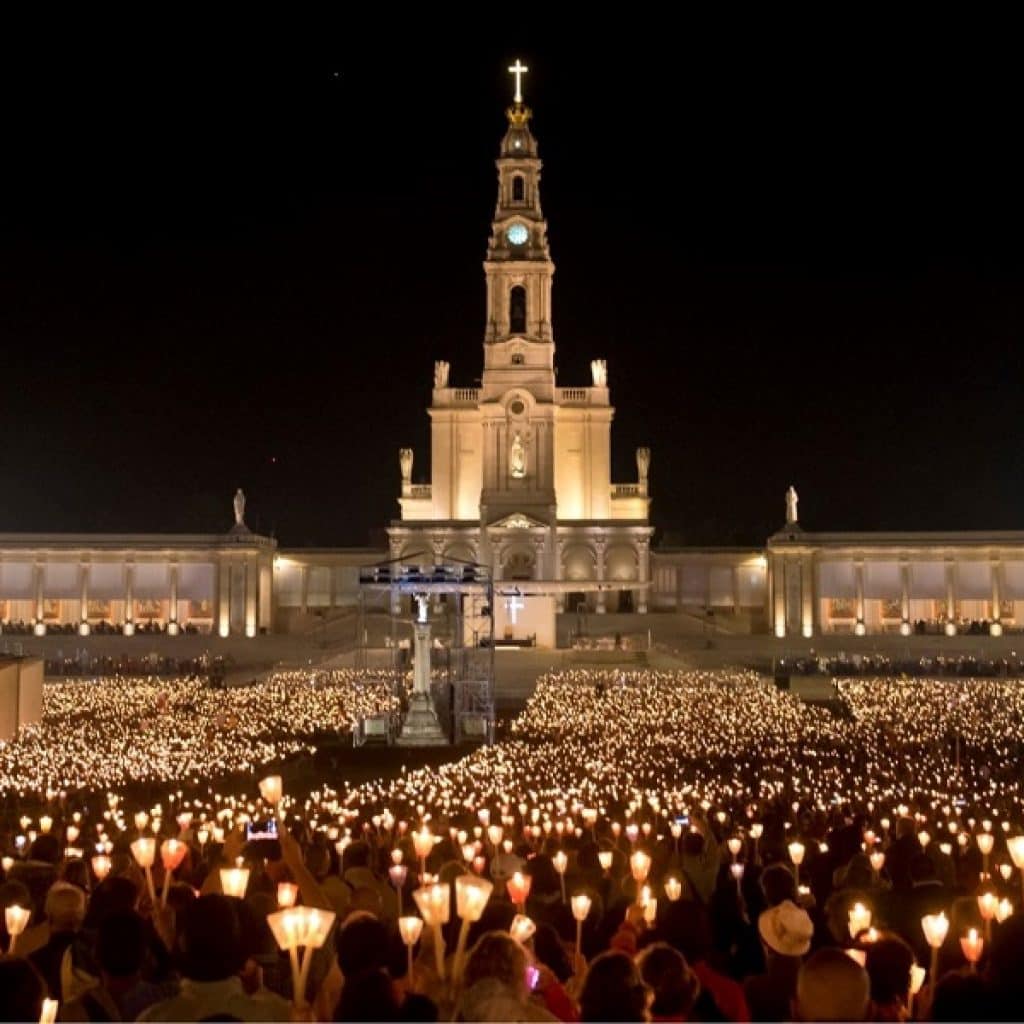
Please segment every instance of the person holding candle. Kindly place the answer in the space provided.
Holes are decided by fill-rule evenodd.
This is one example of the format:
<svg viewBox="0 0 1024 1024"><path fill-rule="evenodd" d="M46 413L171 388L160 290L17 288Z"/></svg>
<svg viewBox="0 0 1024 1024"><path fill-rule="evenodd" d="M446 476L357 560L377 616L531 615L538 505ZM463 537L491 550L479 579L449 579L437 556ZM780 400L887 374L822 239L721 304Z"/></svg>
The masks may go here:
<svg viewBox="0 0 1024 1024"><path fill-rule="evenodd" d="M792 1004L792 1016L776 1018L810 1022L861 1021L868 1019L870 999L870 983L866 970L839 949L825 948L819 950L799 968Z"/></svg>
<svg viewBox="0 0 1024 1024"><path fill-rule="evenodd" d="M558 1020L533 994L527 968L531 966L526 950L506 933L497 931L484 933L469 952L463 972L462 989L457 1011L458 1018L464 1020L493 1021L554 1021Z"/></svg>
<svg viewBox="0 0 1024 1024"><path fill-rule="evenodd" d="M754 1021L774 1021L787 1019L796 987L797 977L803 958L810 949L814 930L813 924L806 911L787 900L761 914L758 920L758 930L765 956L765 970L763 974L749 977L744 981L744 992Z"/></svg>
<svg viewBox="0 0 1024 1024"><path fill-rule="evenodd" d="M183 977L178 995L153 1005L139 1016L140 1021L170 1021L199 1020L217 1015L229 1015L233 1019L244 1021L278 1021L291 1019L291 1006L281 996L267 992L255 997L244 993L239 973L244 963L244 952L238 916L230 898L213 892L194 901L186 911L179 935L179 961Z"/></svg>
<svg viewBox="0 0 1024 1024"><path fill-rule="evenodd" d="M78 994L64 991L62 984L62 966L68 953L71 972L84 971L88 979L79 983L84 987L93 982L99 971L81 934L86 912L86 898L81 889L69 883L57 881L50 888L45 898L44 912L49 928L49 938L45 945L29 954L29 958L45 980L50 996L64 1002Z"/></svg>
<svg viewBox="0 0 1024 1024"><path fill-rule="evenodd" d="M907 1017L912 968L915 962L914 952L905 940L892 932L882 932L876 941L865 944L865 967L870 983L871 1019L875 1021L904 1021Z"/></svg>

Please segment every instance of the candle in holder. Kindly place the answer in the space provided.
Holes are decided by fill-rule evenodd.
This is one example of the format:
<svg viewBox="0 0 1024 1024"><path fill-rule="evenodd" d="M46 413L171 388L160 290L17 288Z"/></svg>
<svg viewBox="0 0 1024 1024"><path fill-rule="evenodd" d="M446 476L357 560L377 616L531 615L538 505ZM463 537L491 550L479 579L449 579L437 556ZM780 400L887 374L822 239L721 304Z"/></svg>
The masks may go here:
<svg viewBox="0 0 1024 1024"><path fill-rule="evenodd" d="M733 836L727 842L727 847L734 861L736 860L742 848L742 840L738 837Z"/></svg>
<svg viewBox="0 0 1024 1024"><path fill-rule="evenodd" d="M931 840L931 835L925 830L918 831L917 837L922 849L926 849Z"/></svg>
<svg viewBox="0 0 1024 1024"><path fill-rule="evenodd" d="M10 936L9 955L13 955L17 938L25 929L31 916L31 910L17 904L13 904L5 908L5 923L7 931Z"/></svg>
<svg viewBox="0 0 1024 1024"><path fill-rule="evenodd" d="M848 926L851 939L855 939L863 931L867 929L871 926L872 916L871 910L858 901L848 912Z"/></svg>
<svg viewBox="0 0 1024 1024"><path fill-rule="evenodd" d="M648 925L652 925L656 922L658 899L648 896L645 900L642 906L644 919Z"/></svg>
<svg viewBox="0 0 1024 1024"><path fill-rule="evenodd" d="M585 893L578 893L572 897L570 903L574 919L576 920L576 944L575 948L577 957L582 956L582 926L590 911L592 902L590 896Z"/></svg>
<svg viewBox="0 0 1024 1024"><path fill-rule="evenodd" d="M220 869L221 888L224 895L240 899L244 899L249 877L249 869L241 866L241 857L235 867Z"/></svg>
<svg viewBox="0 0 1024 1024"><path fill-rule="evenodd" d="M559 876L561 897L561 903L566 903L565 874L568 864L568 858L564 850L559 850L552 858L552 862L555 869Z"/></svg>
<svg viewBox="0 0 1024 1024"><path fill-rule="evenodd" d="M0 860L0 864L5 874L9 874L15 863L14 858L8 855L4 855Z"/></svg>
<svg viewBox="0 0 1024 1024"><path fill-rule="evenodd" d="M938 962L938 953L945 940L949 926L949 920L941 911L938 915L924 915L921 922L926 941L931 950L931 959L929 973L929 989L933 1000L937 980Z"/></svg>
<svg viewBox="0 0 1024 1024"><path fill-rule="evenodd" d="M424 924L423 919L415 916L400 916L398 920L398 927L401 938L407 950L407 983L411 988L413 969L413 948L420 938Z"/></svg>
<svg viewBox="0 0 1024 1024"><path fill-rule="evenodd" d="M266 916L268 923L280 948L289 953L292 968L293 1002L297 1009L306 1006L305 994L306 983L313 950L323 946L336 918L335 912L313 907L298 906L277 911Z"/></svg>
<svg viewBox="0 0 1024 1024"><path fill-rule="evenodd" d="M984 940L979 935L977 929L971 928L965 936L961 937L960 944L962 952L969 965L972 972L976 971L976 966L981 957L984 946Z"/></svg>
<svg viewBox="0 0 1024 1024"><path fill-rule="evenodd" d="M259 788L261 796L265 803L274 808L278 806L281 800L283 791L282 778L280 775L270 775L259 781Z"/></svg>
<svg viewBox="0 0 1024 1024"><path fill-rule="evenodd" d="M391 884L396 889L396 896L398 907L398 914L401 918L403 911L403 889L407 879L408 870L406 865L395 863L388 870L389 879Z"/></svg>
<svg viewBox="0 0 1024 1024"><path fill-rule="evenodd" d="M879 850L873 850L869 857L872 870L877 878L881 871L884 865L886 857L885 853Z"/></svg>
<svg viewBox="0 0 1024 1024"><path fill-rule="evenodd" d="M155 859L156 847L156 839L151 837L141 837L130 843L130 848L135 859L144 872L152 905L156 906L157 900L151 869Z"/></svg>
<svg viewBox="0 0 1024 1024"><path fill-rule="evenodd" d="M666 895L670 902L676 902L681 898L682 890L682 885L679 879L672 877L668 877L664 884L664 888Z"/></svg>
<svg viewBox="0 0 1024 1024"><path fill-rule="evenodd" d="M647 878L650 869L651 859L649 855L642 850L637 850L630 856L630 865L632 876L637 884L637 902L640 903L640 888Z"/></svg>
<svg viewBox="0 0 1024 1024"><path fill-rule="evenodd" d="M613 851L609 850L601 850L598 855L599 862L602 869L606 874L609 871L613 863L614 855Z"/></svg>
<svg viewBox="0 0 1024 1024"><path fill-rule="evenodd" d="M922 988L926 973L924 968L915 963L911 967L907 1006L908 1008L908 1019L913 1021L914 1000Z"/></svg>
<svg viewBox="0 0 1024 1024"><path fill-rule="evenodd" d="M434 838L428 827L425 824L420 831L414 831L412 835L414 850L421 863L421 876L426 876L426 865L427 859L434 847Z"/></svg>
<svg viewBox="0 0 1024 1024"><path fill-rule="evenodd" d="M994 844L994 836L988 832L981 832L976 837L976 842L983 857L983 872L988 873L989 857L992 851Z"/></svg>
<svg viewBox="0 0 1024 1024"><path fill-rule="evenodd" d="M498 825L489 825L487 828L487 837L492 847L496 849L502 841L503 835L503 828Z"/></svg>
<svg viewBox="0 0 1024 1024"><path fill-rule="evenodd" d="M985 941L991 941L992 930L991 925L992 919L995 917L999 902L997 897L992 891L986 891L978 894L977 899L980 914L983 920Z"/></svg>
<svg viewBox="0 0 1024 1024"><path fill-rule="evenodd" d="M58 1000L50 998L43 998L41 1013L39 1019L39 1024L54 1024L57 1015L59 1004Z"/></svg>
<svg viewBox="0 0 1024 1024"><path fill-rule="evenodd" d="M161 906L166 907L169 888L172 875L182 862L188 851L187 844L176 839L168 838L161 845L161 857L164 870L164 876L161 897Z"/></svg>
<svg viewBox="0 0 1024 1024"><path fill-rule="evenodd" d="M149 817L146 811L140 809L134 816L134 821L136 829L139 833L143 832L148 822Z"/></svg>
<svg viewBox="0 0 1024 1024"><path fill-rule="evenodd" d="M432 929L434 940L436 964L438 977L444 981L445 976L444 961L445 948L441 928L450 920L450 884L435 883L429 886L424 886L415 890L413 895L425 924Z"/></svg>
<svg viewBox="0 0 1024 1024"><path fill-rule="evenodd" d="M788 844L788 852L793 865L794 879L799 883L799 868L804 859L805 853L805 846L796 839Z"/></svg>
<svg viewBox="0 0 1024 1024"><path fill-rule="evenodd" d="M457 877L455 881L456 895L456 912L461 920L454 961L454 975L457 983L461 978L464 955L469 926L480 919L493 889L493 885L490 881L471 874L466 874Z"/></svg>
<svg viewBox="0 0 1024 1024"><path fill-rule="evenodd" d="M514 918L512 922L509 930L512 937L522 944L524 944L536 933L536 925L533 920L526 916L518 913Z"/></svg>
<svg viewBox="0 0 1024 1024"><path fill-rule="evenodd" d="M532 876L526 875L517 870L511 878L507 880L506 887L510 900L516 905L519 913L525 914L525 905L532 887Z"/></svg>
<svg viewBox="0 0 1024 1024"><path fill-rule="evenodd" d="M284 909L294 907L297 900L299 890L297 884L289 882L279 882L277 888L277 903L279 908Z"/></svg>
<svg viewBox="0 0 1024 1024"><path fill-rule="evenodd" d="M98 881L101 882L106 878L110 871L112 866L111 858L103 854L99 854L91 858L91 867Z"/></svg>
<svg viewBox="0 0 1024 1024"><path fill-rule="evenodd" d="M53 822L52 816L44 815L39 818L40 831L44 834L49 834L51 830Z"/></svg>

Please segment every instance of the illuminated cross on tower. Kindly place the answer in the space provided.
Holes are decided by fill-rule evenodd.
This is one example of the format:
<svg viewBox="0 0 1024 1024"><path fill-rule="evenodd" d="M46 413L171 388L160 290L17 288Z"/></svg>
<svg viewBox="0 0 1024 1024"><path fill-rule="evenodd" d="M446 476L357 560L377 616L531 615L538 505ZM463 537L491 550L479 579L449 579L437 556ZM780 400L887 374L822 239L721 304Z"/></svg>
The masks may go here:
<svg viewBox="0 0 1024 1024"><path fill-rule="evenodd" d="M528 67L522 65L518 57L515 64L509 67L508 71L515 76L515 92L514 101L517 105L522 103L521 80L522 75L529 71Z"/></svg>
<svg viewBox="0 0 1024 1024"><path fill-rule="evenodd" d="M520 600L518 596L514 596L506 600L506 607L511 619L513 625L517 625L517 614L519 610L522 610L526 607L524 601Z"/></svg>

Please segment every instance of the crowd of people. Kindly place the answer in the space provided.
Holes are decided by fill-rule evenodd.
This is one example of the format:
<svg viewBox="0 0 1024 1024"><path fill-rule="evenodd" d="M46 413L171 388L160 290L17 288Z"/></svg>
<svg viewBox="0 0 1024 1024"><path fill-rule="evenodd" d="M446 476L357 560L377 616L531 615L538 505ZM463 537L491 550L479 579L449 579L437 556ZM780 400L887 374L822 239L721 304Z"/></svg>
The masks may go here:
<svg viewBox="0 0 1024 1024"><path fill-rule="evenodd" d="M1024 695L1008 680L838 680L842 714L807 705L744 672L576 671L546 676L503 740L457 760L342 789L329 779L308 792L290 793L253 758L246 791L219 792L210 774L180 775L157 805L142 806L121 783L69 781L9 823L2 846L0 1008L11 1019L38 1019L48 996L62 1020L904 1020L1019 1019L1024 995L1024 847L1020 785L1024 732ZM286 705L305 689L297 679L282 685Z"/></svg>
<svg viewBox="0 0 1024 1024"><path fill-rule="evenodd" d="M827 675L840 677L853 675L934 678L992 678L1024 676L1024 649L1019 655L1015 650L999 657L980 657L967 653L942 656L896 656L880 653L841 653L825 656L801 655L777 659L773 664L777 672L790 675Z"/></svg>
<svg viewBox="0 0 1024 1024"><path fill-rule="evenodd" d="M353 670L337 669L326 671L280 671L253 685L214 689L201 677L170 679L147 676L125 676L46 683L43 688L43 714L40 723L25 726L10 743L0 743L0 798L73 792L90 792L137 783L169 783L198 786L206 781L315 751L318 737L328 734L347 736L358 717L397 709L404 676L382 670L369 677Z"/></svg>

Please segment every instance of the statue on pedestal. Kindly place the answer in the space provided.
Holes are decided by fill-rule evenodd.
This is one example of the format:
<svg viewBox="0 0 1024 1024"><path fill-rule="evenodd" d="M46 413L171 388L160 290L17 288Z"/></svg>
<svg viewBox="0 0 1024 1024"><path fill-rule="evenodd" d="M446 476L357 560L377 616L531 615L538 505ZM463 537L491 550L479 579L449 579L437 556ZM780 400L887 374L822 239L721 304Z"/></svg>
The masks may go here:
<svg viewBox="0 0 1024 1024"><path fill-rule="evenodd" d="M649 447L638 447L636 450L636 459L638 474L638 482L645 487L648 481L651 458L651 452Z"/></svg>
<svg viewBox="0 0 1024 1024"><path fill-rule="evenodd" d="M244 518L246 499L243 491L240 487L236 492L233 501L233 505L235 520L235 525L239 527L245 527Z"/></svg>
<svg viewBox="0 0 1024 1024"><path fill-rule="evenodd" d="M786 524L791 525L798 523L798 503L799 499L794 487L791 485L786 493Z"/></svg>
<svg viewBox="0 0 1024 1024"><path fill-rule="evenodd" d="M603 359L595 359L591 361L592 381L594 387L607 387L607 362Z"/></svg>
<svg viewBox="0 0 1024 1024"><path fill-rule="evenodd" d="M411 478L414 454L412 448L400 448L399 455L401 477L403 484L411 482Z"/></svg>
<svg viewBox="0 0 1024 1024"><path fill-rule="evenodd" d="M448 387L450 365L447 361L439 360L434 362L434 389L442 389Z"/></svg>

